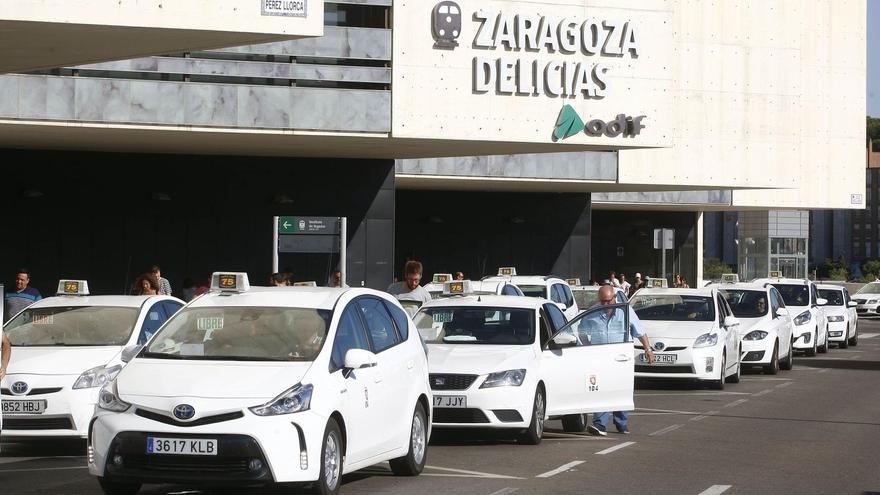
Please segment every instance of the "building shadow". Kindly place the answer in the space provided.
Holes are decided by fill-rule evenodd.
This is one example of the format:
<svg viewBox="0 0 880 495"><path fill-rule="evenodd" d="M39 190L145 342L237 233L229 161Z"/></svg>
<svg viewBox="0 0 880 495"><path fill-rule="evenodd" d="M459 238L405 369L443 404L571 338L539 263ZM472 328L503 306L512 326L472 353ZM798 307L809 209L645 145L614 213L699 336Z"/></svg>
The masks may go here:
<svg viewBox="0 0 880 495"><path fill-rule="evenodd" d="M856 360L826 359L818 358L806 358L795 360L795 366L801 366L809 368L820 368L846 370L859 370L876 371L880 370L880 361Z"/></svg>

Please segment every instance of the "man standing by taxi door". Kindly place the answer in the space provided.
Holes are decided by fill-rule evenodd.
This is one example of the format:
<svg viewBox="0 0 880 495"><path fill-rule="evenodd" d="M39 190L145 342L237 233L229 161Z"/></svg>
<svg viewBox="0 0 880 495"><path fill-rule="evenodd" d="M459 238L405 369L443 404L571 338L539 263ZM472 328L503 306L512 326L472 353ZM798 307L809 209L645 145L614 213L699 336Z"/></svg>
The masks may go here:
<svg viewBox="0 0 880 495"><path fill-rule="evenodd" d="M630 306L629 311L629 331L630 335L633 340L640 340L645 350L645 354L647 363L652 363L654 359L653 352L650 345L648 337L639 330L639 320L635 312ZM607 423L609 412L593 413L593 423L587 426L587 430L591 435L598 436L606 436ZM611 285L604 285L598 290L599 304L606 305L612 305L616 303L615 291ZM628 423L628 411L615 411L613 414L613 421L619 433L625 434L629 434Z"/></svg>

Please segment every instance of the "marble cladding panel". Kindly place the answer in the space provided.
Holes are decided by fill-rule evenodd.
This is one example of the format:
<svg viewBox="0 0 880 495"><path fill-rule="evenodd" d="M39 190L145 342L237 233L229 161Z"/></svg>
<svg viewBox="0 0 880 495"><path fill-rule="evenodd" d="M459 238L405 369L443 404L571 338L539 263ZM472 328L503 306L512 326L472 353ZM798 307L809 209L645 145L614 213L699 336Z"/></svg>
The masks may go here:
<svg viewBox="0 0 880 495"><path fill-rule="evenodd" d="M325 81L337 81L391 84L391 68L383 68L343 66L300 64L291 65L290 77L293 79L299 79Z"/></svg>
<svg viewBox="0 0 880 495"><path fill-rule="evenodd" d="M48 83L46 78L42 77L29 77L20 88L19 95L19 116L23 118L45 118L47 103L47 89Z"/></svg>
<svg viewBox="0 0 880 495"><path fill-rule="evenodd" d="M159 122L160 87L163 83L148 81L132 81L131 86L131 119L133 122L146 123L155 123Z"/></svg>
<svg viewBox="0 0 880 495"><path fill-rule="evenodd" d="M616 180L616 154L612 153L567 152L565 153L530 154L453 157L397 160L396 169L398 173L412 174L481 177L497 177L520 178L593 180Z"/></svg>
<svg viewBox="0 0 880 495"><path fill-rule="evenodd" d="M312 57L345 58L387 60L391 59L391 29L351 28L326 26L322 37L252 45L248 45L216 50L212 51Z"/></svg>
<svg viewBox="0 0 880 495"><path fill-rule="evenodd" d="M597 202L608 202L654 204L695 204L718 205L730 205L731 195L731 190L716 190L714 191L677 191L655 192L630 192L608 193L592 193L592 201Z"/></svg>
<svg viewBox="0 0 880 495"><path fill-rule="evenodd" d="M229 85L195 84L185 84L184 92L185 110L185 122L190 125L219 126L235 126L237 122L237 108L238 98L237 87Z"/></svg>
<svg viewBox="0 0 880 495"><path fill-rule="evenodd" d="M382 91L324 89L314 88L291 88L291 127L298 129L361 131L366 132L390 132L390 92Z"/></svg>
<svg viewBox="0 0 880 495"><path fill-rule="evenodd" d="M21 76L0 76L0 117L9 118L16 118L20 117L19 110L19 88Z"/></svg>
<svg viewBox="0 0 880 495"><path fill-rule="evenodd" d="M288 128L290 124L290 112L291 92L289 87L272 87L238 86L238 127L277 128Z"/></svg>
<svg viewBox="0 0 880 495"><path fill-rule="evenodd" d="M47 79L46 119L71 120L75 118L76 111L75 106L76 78L68 77L52 77Z"/></svg>

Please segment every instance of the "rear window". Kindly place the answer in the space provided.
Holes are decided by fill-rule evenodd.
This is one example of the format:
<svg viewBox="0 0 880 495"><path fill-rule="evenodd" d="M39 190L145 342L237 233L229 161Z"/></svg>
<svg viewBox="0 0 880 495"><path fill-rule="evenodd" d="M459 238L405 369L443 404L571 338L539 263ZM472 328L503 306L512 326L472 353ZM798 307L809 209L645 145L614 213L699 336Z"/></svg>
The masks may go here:
<svg viewBox="0 0 880 495"><path fill-rule="evenodd" d="M520 290L522 291L524 295L530 297L549 298L546 291L547 287L543 285L519 285Z"/></svg>

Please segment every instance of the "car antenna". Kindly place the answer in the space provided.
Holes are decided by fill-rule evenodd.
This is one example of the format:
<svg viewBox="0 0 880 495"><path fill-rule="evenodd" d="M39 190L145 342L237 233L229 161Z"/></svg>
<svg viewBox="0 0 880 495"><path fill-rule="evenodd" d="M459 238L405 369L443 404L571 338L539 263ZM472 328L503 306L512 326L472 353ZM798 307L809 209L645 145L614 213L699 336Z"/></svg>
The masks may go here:
<svg viewBox="0 0 880 495"><path fill-rule="evenodd" d="M478 299L477 302L481 302L481 295L478 295Z"/></svg>

